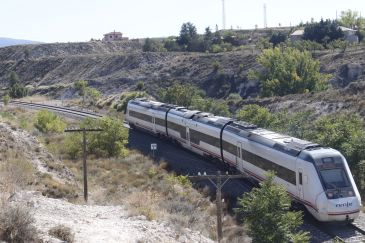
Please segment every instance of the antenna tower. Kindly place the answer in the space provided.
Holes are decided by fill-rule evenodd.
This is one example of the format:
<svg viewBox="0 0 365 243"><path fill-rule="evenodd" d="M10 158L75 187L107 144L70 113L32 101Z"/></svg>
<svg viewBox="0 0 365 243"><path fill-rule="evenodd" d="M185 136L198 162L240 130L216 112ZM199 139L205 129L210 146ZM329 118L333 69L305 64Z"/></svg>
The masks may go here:
<svg viewBox="0 0 365 243"><path fill-rule="evenodd" d="M267 28L267 15L266 6L266 2L264 5L264 28Z"/></svg>
<svg viewBox="0 0 365 243"><path fill-rule="evenodd" d="M226 28L226 20L225 5L225 0L222 0L222 27L224 31Z"/></svg>

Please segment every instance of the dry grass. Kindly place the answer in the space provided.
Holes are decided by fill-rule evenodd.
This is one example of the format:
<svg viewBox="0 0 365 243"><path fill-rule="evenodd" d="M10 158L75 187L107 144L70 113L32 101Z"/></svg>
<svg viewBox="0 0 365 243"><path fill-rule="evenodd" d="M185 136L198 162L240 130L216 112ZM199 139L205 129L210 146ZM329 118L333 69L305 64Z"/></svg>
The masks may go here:
<svg viewBox="0 0 365 243"><path fill-rule="evenodd" d="M0 240L3 240L7 242L17 243L28 242L41 242L38 236L37 230L33 225L34 219L27 208L22 206L10 206L7 204L1 206L0 211Z"/></svg>
<svg viewBox="0 0 365 243"><path fill-rule="evenodd" d="M176 229L183 231L186 227L200 232L204 235L216 240L216 210L215 205L208 198L197 191L192 187L191 183L184 178L168 173L165 169L167 165L165 162L161 162L159 166L153 163L153 161L135 151L131 151L129 157L122 159L96 159L92 158L88 159L90 200L97 204L110 204L117 205L121 204L127 206L131 216L139 215L143 215L149 220L162 220L170 222ZM72 161L65 161L66 164L76 175L81 173L81 161L76 162ZM226 216L224 222L225 227L232 229L231 232L240 232L237 225L231 217Z"/></svg>
<svg viewBox="0 0 365 243"><path fill-rule="evenodd" d="M49 234L67 243L73 243L74 241L74 235L69 227L68 227L64 225L59 225L54 227L49 230Z"/></svg>

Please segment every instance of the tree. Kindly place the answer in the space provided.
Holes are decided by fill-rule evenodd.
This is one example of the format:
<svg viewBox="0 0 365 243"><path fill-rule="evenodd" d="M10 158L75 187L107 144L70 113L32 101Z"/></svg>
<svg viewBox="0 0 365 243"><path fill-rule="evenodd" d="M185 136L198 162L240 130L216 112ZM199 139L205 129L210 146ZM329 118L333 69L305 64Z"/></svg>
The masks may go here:
<svg viewBox="0 0 365 243"><path fill-rule="evenodd" d="M281 32L276 32L278 33L273 33L270 38L269 42L273 44L274 48L275 47L280 43L285 42L287 38L287 35Z"/></svg>
<svg viewBox="0 0 365 243"><path fill-rule="evenodd" d="M204 37L204 50L207 51L211 50L211 49L213 42L214 36L209 27L208 26L205 30Z"/></svg>
<svg viewBox="0 0 365 243"><path fill-rule="evenodd" d="M155 40L148 38L146 38L145 42L142 48L143 51L146 52L166 52L166 50L160 41Z"/></svg>
<svg viewBox="0 0 365 243"><path fill-rule="evenodd" d="M9 94L11 98L21 98L27 95L28 93L28 91L24 85L20 84L19 77L15 72L11 72L9 79L10 79L9 86Z"/></svg>
<svg viewBox="0 0 365 243"><path fill-rule="evenodd" d="M246 106L242 109L237 112L236 117L239 120L257 125L257 126L267 128L271 127L274 121L274 116L270 113L268 109L255 104L251 104Z"/></svg>
<svg viewBox="0 0 365 243"><path fill-rule="evenodd" d="M98 90L94 88L86 87L85 92L85 98L87 102L91 105L96 105L96 104L98 100L101 96L101 94Z"/></svg>
<svg viewBox="0 0 365 243"><path fill-rule="evenodd" d="M229 117L231 114L229 110L228 106L225 102L221 102L216 100L212 98L208 98L199 96L195 96L192 100L191 108L194 109L206 112L209 112L215 115L220 116L224 116Z"/></svg>
<svg viewBox="0 0 365 243"><path fill-rule="evenodd" d="M35 127L40 131L44 133L55 132L55 133L59 133L63 132L66 126L66 123L62 120L55 114L47 110L42 110L37 113L35 125Z"/></svg>
<svg viewBox="0 0 365 243"><path fill-rule="evenodd" d="M365 159L365 132L363 128L364 122L362 118L358 115L345 113L339 113L320 117L317 121L315 121L312 127L310 136L309 138L315 141L320 144L340 150L344 155L348 161L351 168L355 168L359 161Z"/></svg>
<svg viewBox="0 0 365 243"><path fill-rule="evenodd" d="M341 11L341 13L339 23L344 26L349 28L356 29L360 29L364 28L365 23L365 19L359 16L359 14L357 11L353 11L349 9L346 11Z"/></svg>
<svg viewBox="0 0 365 243"><path fill-rule="evenodd" d="M197 30L193 23L188 22L182 24L179 37L178 36L177 42L179 45L186 46L190 45L191 42L198 37Z"/></svg>
<svg viewBox="0 0 365 243"><path fill-rule="evenodd" d="M197 89L197 88L191 85L184 85L176 83L175 84L171 86L166 89L160 89L158 93L159 93L159 98L164 102L183 106L188 107L192 104L193 97L200 94L199 93Z"/></svg>
<svg viewBox="0 0 365 243"><path fill-rule="evenodd" d="M344 33L342 31L339 27L336 21L332 21L328 19L324 21L322 18L321 21L317 23L311 23L306 26L304 30L303 38L304 40L308 40L315 41L319 43L326 44L337 39L343 38L344 37Z"/></svg>
<svg viewBox="0 0 365 243"><path fill-rule="evenodd" d="M309 242L309 237L308 232L304 232L296 230L302 223L302 212L290 211L291 200L284 187L274 184L274 173L271 172L266 175L266 180L260 183L260 188L255 188L250 192L244 194L238 201L239 208L236 209L236 211L243 214L243 219L248 225L249 230L248 234L252 237L252 243L292 242Z"/></svg>
<svg viewBox="0 0 365 243"><path fill-rule="evenodd" d="M330 76L319 73L320 67L319 61L314 60L309 52L305 51L303 52L291 47L283 49L277 47L273 49L265 49L261 55L257 59L258 63L264 67L265 71L261 72L250 70L249 75L249 79L257 79L261 81L262 89L262 96L273 96L277 95L280 96L297 93L304 93L314 91L323 90L327 88L327 84Z"/></svg>

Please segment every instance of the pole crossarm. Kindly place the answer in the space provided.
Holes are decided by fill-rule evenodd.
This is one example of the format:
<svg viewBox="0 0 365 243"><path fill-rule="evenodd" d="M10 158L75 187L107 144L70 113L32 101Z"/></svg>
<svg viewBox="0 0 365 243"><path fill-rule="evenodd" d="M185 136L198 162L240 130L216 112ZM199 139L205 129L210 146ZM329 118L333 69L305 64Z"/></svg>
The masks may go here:
<svg viewBox="0 0 365 243"><path fill-rule="evenodd" d="M80 128L74 129L75 128L71 128L69 129L65 129L64 132L84 132L82 131L90 132L94 131L95 132L99 131L103 131L103 130L99 128L85 129Z"/></svg>

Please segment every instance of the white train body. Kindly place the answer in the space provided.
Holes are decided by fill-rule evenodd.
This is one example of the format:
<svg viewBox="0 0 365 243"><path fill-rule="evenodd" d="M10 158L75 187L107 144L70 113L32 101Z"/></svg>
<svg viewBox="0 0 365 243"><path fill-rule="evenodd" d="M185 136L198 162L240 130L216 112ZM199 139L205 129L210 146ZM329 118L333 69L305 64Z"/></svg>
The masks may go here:
<svg viewBox="0 0 365 243"><path fill-rule="evenodd" d="M228 118L215 116L211 114L198 111L194 111L184 108L144 99L138 99L129 101L126 112L126 121L133 127L139 128L158 135L166 136L178 142L184 147L204 156L214 157L236 168L240 171L248 174L259 181L265 179L265 173L269 170L276 171L275 183L283 185L292 198L304 205L314 217L320 221L339 221L354 220L359 214L361 207L361 198L345 158L336 150L319 146L320 145L263 129L250 124L236 122Z"/></svg>

